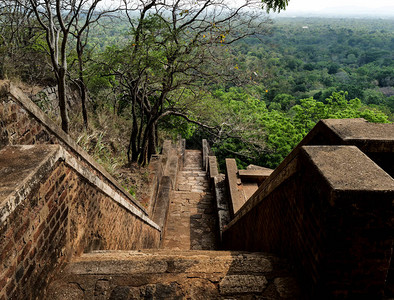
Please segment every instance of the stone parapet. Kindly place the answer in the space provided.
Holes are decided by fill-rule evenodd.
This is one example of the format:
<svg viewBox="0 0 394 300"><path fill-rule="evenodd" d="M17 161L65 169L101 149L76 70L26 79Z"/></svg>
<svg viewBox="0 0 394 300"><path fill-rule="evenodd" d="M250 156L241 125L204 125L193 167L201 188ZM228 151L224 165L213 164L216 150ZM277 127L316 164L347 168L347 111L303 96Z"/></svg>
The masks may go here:
<svg viewBox="0 0 394 300"><path fill-rule="evenodd" d="M75 142L72 138L65 133L50 119L20 90L8 81L0 81L0 150L8 145L54 144L59 144L64 148L87 169L118 191L124 195L133 205L138 206L141 211L147 214L144 208L101 166L88 154L79 146Z"/></svg>
<svg viewBox="0 0 394 300"><path fill-rule="evenodd" d="M205 159L206 163L207 175L209 179L209 183L211 191L214 196L216 213L217 213L218 226L220 243L221 245L222 238L222 234L225 228L230 221L229 197L226 185L225 175L219 173L217 160L216 156L210 155ZM209 149L208 142L206 148Z"/></svg>
<svg viewBox="0 0 394 300"><path fill-rule="evenodd" d="M239 211L223 233L223 242L226 249L271 252L290 259L296 266L299 274L304 280L304 286L312 298L358 298L381 298L392 284L388 275L390 261L392 257L394 180L387 171L390 161L383 159L378 165L376 160L382 152L384 157L391 156L392 125L367 126L364 120L326 120L320 122L269 177ZM360 137L373 139L368 142L355 139L356 125L361 125ZM366 133L379 127L379 133ZM383 141L384 145L380 147L378 141ZM358 147L348 145L354 142ZM336 146L323 146L324 143ZM371 157L371 152L377 155Z"/></svg>
<svg viewBox="0 0 394 300"><path fill-rule="evenodd" d="M241 180L238 175L238 170L237 165L235 159L231 158L226 158L225 162L226 166L226 181L228 190L229 198L229 203L230 215L233 219L234 216L245 203L247 199L246 198Z"/></svg>
<svg viewBox="0 0 394 300"><path fill-rule="evenodd" d="M0 234L0 298L15 299L34 299L41 296L52 276L59 271L70 258L92 250L103 249L123 249L158 248L160 240L160 227L153 222L121 193L84 168L75 158L59 145L23 145L21 146L8 146L0 150Z"/></svg>
<svg viewBox="0 0 394 300"><path fill-rule="evenodd" d="M202 166L204 170L208 172L208 164L209 156L213 156L213 153L211 149L210 148L208 141L205 139L203 139L202 142L202 157L203 155L202 162Z"/></svg>
<svg viewBox="0 0 394 300"><path fill-rule="evenodd" d="M155 190L152 211L152 220L157 223L161 231L161 237L163 238L165 232L172 192L175 190L177 182L177 177L179 170L183 167L185 158L185 140L179 139L175 145L169 140L164 141L161 154L151 158L150 168L155 170L154 173Z"/></svg>

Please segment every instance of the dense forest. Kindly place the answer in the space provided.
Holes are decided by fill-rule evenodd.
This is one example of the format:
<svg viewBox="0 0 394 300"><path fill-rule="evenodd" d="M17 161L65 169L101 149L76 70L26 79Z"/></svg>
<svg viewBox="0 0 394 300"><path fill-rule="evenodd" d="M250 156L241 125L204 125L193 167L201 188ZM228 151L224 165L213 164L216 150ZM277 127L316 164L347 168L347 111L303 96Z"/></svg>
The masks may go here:
<svg viewBox="0 0 394 300"><path fill-rule="evenodd" d="M123 8L122 12L114 8L99 11L96 6L67 8L61 8L69 14L49 14L51 7L39 6L29 12L23 0L17 5L0 6L0 78L8 78L42 86L59 86L59 94L66 94L66 87L77 90L81 96L80 116L69 119L65 97L59 100L60 111L57 115L64 131L75 128L87 132L77 140L88 145L87 137L92 136L96 122L104 115L107 122L114 122L124 148L121 155L131 162L146 164L150 156L158 151L161 139L181 136L187 139L189 146L196 146L206 137L219 158L235 157L240 167L251 163L275 168L321 118L364 118L372 122L390 122L394 120L394 20L311 18L268 18L261 6L250 11L251 1L246 1L237 8L207 1L197 5L182 3L178 1L164 7L159 4L141 1L142 5ZM94 150L109 156L112 150L104 146Z"/></svg>
<svg viewBox="0 0 394 300"><path fill-rule="evenodd" d="M260 164L275 167L314 125L321 118L343 118L362 117L373 122L394 121L394 24L393 20L365 19L301 18L278 18L274 20L269 34L256 38L246 38L232 47L235 59L234 64L243 72L249 74L250 80L247 84L240 86L223 86L212 90L213 95L229 103L243 99L242 106L247 103L246 99L254 99L261 109L256 120L263 125L265 146L263 153L259 156ZM241 154L243 145L232 142L216 146L226 155L226 149L232 152ZM253 108L250 112L246 109L248 117L256 112Z"/></svg>

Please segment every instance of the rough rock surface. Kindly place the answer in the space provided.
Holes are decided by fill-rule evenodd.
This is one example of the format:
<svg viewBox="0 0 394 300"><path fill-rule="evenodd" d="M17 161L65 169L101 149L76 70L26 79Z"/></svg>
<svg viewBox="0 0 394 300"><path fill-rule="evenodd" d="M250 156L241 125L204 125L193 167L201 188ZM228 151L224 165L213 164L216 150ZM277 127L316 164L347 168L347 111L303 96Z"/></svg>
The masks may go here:
<svg viewBox="0 0 394 300"><path fill-rule="evenodd" d="M224 251L202 251L145 250L141 251L100 251L86 254L70 263L64 271L50 286L46 299L57 300L94 299L192 299L294 299L300 296L295 279L290 276L285 262L273 256L260 253L247 253Z"/></svg>

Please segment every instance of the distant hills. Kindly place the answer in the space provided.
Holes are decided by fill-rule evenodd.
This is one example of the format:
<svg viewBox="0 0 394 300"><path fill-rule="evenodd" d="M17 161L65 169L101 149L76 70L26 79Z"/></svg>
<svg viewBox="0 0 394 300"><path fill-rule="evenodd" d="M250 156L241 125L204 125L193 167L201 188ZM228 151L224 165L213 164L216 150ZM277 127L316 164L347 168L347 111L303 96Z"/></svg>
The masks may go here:
<svg viewBox="0 0 394 300"><path fill-rule="evenodd" d="M279 14L276 14L277 17L340 17L363 18L394 18L394 9L392 6L371 8L360 7L350 6L346 6L342 7L333 7L322 9L315 9L311 8L307 10L294 9L290 9L283 11Z"/></svg>

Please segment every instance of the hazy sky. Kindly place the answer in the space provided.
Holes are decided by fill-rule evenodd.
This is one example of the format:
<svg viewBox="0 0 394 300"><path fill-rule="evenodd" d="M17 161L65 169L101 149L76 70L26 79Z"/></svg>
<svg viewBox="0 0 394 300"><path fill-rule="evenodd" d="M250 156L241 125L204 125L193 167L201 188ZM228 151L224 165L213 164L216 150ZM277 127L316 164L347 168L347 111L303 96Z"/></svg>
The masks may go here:
<svg viewBox="0 0 394 300"><path fill-rule="evenodd" d="M394 0L289 0L289 5L284 14L298 14L302 12L305 13L323 13L336 14L334 13L343 14L363 14L390 15L394 15Z"/></svg>

